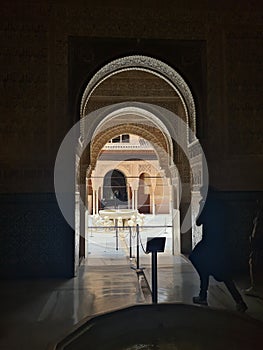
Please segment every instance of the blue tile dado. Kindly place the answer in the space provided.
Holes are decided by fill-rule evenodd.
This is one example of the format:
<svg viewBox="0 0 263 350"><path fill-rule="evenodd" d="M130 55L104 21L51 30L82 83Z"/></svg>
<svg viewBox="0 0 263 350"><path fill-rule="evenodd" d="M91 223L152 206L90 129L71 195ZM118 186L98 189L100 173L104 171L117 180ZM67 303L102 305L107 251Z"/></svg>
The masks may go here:
<svg viewBox="0 0 263 350"><path fill-rule="evenodd" d="M63 217L57 204L55 194L51 193L39 193L35 194L0 194L0 277L4 278L57 277L72 277L74 273L74 230L67 223Z"/></svg>

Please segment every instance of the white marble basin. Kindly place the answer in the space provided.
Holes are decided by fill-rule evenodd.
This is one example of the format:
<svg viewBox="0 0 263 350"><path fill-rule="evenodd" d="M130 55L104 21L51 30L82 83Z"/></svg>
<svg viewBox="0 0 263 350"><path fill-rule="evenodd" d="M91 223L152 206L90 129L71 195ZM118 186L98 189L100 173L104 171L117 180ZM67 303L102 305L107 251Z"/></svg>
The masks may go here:
<svg viewBox="0 0 263 350"><path fill-rule="evenodd" d="M129 219L133 216L137 216L138 212L137 210L127 209L104 209L106 210L101 210L99 211L99 215L103 218L107 216L108 217L111 219L116 219L120 217L123 219Z"/></svg>

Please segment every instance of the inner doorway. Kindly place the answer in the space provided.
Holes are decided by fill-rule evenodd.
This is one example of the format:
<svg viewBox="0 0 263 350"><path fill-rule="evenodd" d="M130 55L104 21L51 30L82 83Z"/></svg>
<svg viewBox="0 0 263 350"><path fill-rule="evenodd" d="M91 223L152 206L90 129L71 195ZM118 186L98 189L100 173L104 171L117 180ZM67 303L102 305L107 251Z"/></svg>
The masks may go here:
<svg viewBox="0 0 263 350"><path fill-rule="evenodd" d="M162 62L148 57L129 56L109 64L96 74L86 88L81 101L81 118L93 115L89 123L83 122L81 128L81 138L97 137L98 141L94 139L95 147L90 147L86 153L88 156L81 166L81 177L80 182L84 183L83 179L87 169L90 175L95 166L98 153L98 146L105 135L115 132L109 137L113 138L127 133L127 127L138 128L138 121L142 118L151 124L143 129L147 141L155 138L159 154L160 170L169 174L169 183L171 187L172 199L169 205L173 211L179 211L179 216L175 221L179 226L187 211L191 201L191 192L193 188L190 180L198 178L190 170L189 162L184 161L183 152L169 138L174 138L180 129L181 143L189 149L194 148L196 141L195 134L195 107L191 92L187 85L177 72ZM175 247L179 252L182 246L189 250L192 245L192 231L189 231L183 238L181 246L181 236L172 238L176 241ZM174 116L178 115L187 125L186 129L178 127L178 122ZM202 159L195 163L196 172L202 172ZM117 125L120 129L117 134L113 127L117 114L119 118ZM166 161L162 154L168 152L172 162ZM152 132L155 127L165 137L160 137ZM178 187L178 171L181 177L182 187ZM158 104L166 107L163 114ZM200 155L194 151L193 158ZM198 194L198 187L201 183L194 188ZM136 108L142 106L138 114ZM193 213L196 209L195 206L191 208ZM142 80L145 84L137 85ZM181 204L180 203L180 193L182 193ZM149 105L153 101L156 105ZM188 131L189 126L193 132ZM126 129L121 129L126 124ZM124 107L128 107L128 113ZM99 128L104 124L105 128ZM126 191L128 197L130 192ZM124 87L128 88L127 92ZM119 89L121 85L123 89Z"/></svg>
<svg viewBox="0 0 263 350"><path fill-rule="evenodd" d="M135 227L138 223L142 240L146 246L147 235L152 234L158 236L165 232L167 240L166 254L172 254L173 246L173 233L172 226L176 228L176 236L180 235L178 226L174 225L172 217L175 210L171 207L172 195L171 179L167 177L171 151L171 143L167 138L154 123L153 120L148 120L136 111L136 115L137 123L123 123L126 118L122 110L115 115L106 117L95 131L90 150L96 161L91 172L87 174L87 192L89 196L88 200L91 205L89 209L88 222L87 232L93 226L93 240L87 240L87 249L91 256L101 255L95 242L95 236L97 241L108 240L104 250L105 254L110 251L113 253L114 241L109 234L114 229L114 225L127 227L121 230L121 235L126 229L125 236L129 233L127 226ZM126 135L125 142L120 142L122 135ZM126 246L130 243L126 240ZM112 140L119 140L113 143ZM118 132L123 133L118 136Z"/></svg>
<svg viewBox="0 0 263 350"><path fill-rule="evenodd" d="M142 173L139 178L138 200L138 205L140 209L140 212L144 214L150 214L152 211L153 213L150 203L150 198L151 188L150 179L150 175L146 173Z"/></svg>
<svg viewBox="0 0 263 350"><path fill-rule="evenodd" d="M119 209L124 208L128 208L128 204L127 187L125 175L119 170L115 169L107 172L104 177L103 184L103 190L101 202L102 203L101 207L102 209L107 208Z"/></svg>

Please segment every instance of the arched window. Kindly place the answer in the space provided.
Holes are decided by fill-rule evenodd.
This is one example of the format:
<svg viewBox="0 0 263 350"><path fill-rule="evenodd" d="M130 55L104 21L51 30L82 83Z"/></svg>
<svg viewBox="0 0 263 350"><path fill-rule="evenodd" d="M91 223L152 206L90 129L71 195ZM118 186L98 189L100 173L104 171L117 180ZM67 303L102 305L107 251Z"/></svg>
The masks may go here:
<svg viewBox="0 0 263 350"><path fill-rule="evenodd" d="M140 213L149 214L150 212L150 188L151 186L150 181L150 177L148 174L144 173L142 173L139 178L139 182L138 199L138 208Z"/></svg>
<svg viewBox="0 0 263 350"><path fill-rule="evenodd" d="M113 208L119 207L126 208L127 206L127 191L126 180L125 175L120 171L115 169L110 171L105 175L103 183L103 198L106 207L115 207Z"/></svg>

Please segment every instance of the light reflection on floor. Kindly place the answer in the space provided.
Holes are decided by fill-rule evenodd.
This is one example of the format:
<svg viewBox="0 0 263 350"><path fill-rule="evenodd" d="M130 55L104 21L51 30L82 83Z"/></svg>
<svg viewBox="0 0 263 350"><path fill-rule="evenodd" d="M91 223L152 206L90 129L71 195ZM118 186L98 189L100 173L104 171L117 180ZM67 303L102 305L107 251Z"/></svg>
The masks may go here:
<svg viewBox="0 0 263 350"><path fill-rule="evenodd" d="M116 236L114 231L105 233L97 231L93 233L88 245L89 256L80 267L78 276L69 280L38 280L2 281L0 290L1 306L1 327L0 348L9 350L16 349L28 349L28 343L32 349L45 349L64 334L85 317L131 305L150 302L142 292L136 273L131 267L136 265L134 259L129 259L129 246L125 234L120 233L118 250L116 250ZM158 302L175 302L192 303L192 296L199 292L199 279L193 267L185 257L180 255L175 256L171 255L171 232L167 227L167 243L165 253L158 254ZM231 298L222 284L212 279L209 294L209 303L211 307L234 310L235 306ZM249 307L247 314L263 321L263 301L256 298L244 297ZM144 254L140 247L140 264L144 269L148 281L151 286L151 256ZM157 232L152 229L146 229L141 231L144 246L146 237L161 233L159 228ZM161 217L156 220L164 221ZM91 236L91 231L87 234Z"/></svg>

